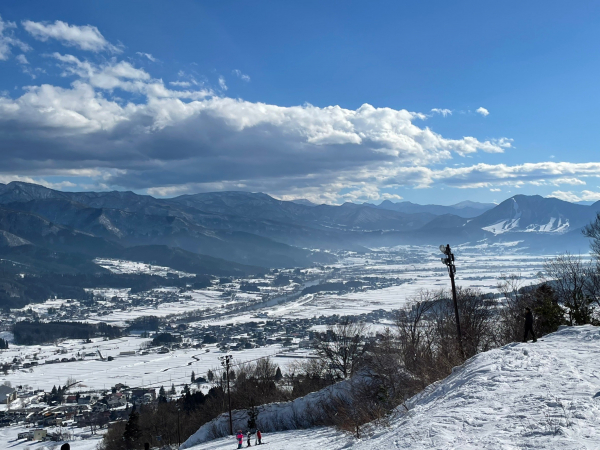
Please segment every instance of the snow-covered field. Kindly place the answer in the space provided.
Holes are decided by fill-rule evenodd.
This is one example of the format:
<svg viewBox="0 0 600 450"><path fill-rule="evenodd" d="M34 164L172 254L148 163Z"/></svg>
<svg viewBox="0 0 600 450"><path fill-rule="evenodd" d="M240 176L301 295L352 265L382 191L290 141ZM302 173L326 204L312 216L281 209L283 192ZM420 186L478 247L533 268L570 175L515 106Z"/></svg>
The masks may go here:
<svg viewBox="0 0 600 450"><path fill-rule="evenodd" d="M213 345L209 345L206 349L181 349L162 354L154 352L141 355L140 348L151 339L135 337L127 337L106 341L93 338L92 343L86 344L79 340L67 340L57 345L13 346L8 350L2 352L2 359L9 360L18 357L30 362L35 354L40 361L40 365L27 369L23 369L0 376L0 384L8 380L13 386L28 385L35 389L43 389L49 391L55 385L65 385L68 378L73 378L79 382L78 389L109 389L117 383L122 383L132 387L154 387L189 384L192 370L198 376L203 376L210 370L220 367L220 358L224 354ZM277 357L276 355L288 354L279 344L233 352L234 363L253 360L261 357L272 356L284 373L287 366L297 359L304 357L306 353L296 352L297 358ZM41 363L46 359L78 357L87 353L94 353L99 350L105 358L114 357L113 361L102 361L97 354L86 358L82 361L47 364ZM137 352L133 355L120 355L120 352Z"/></svg>
<svg viewBox="0 0 600 450"><path fill-rule="evenodd" d="M266 310L270 317L285 318L311 318L320 316L343 315L358 315L380 309L390 310L400 308L412 297L422 290L449 289L450 283L446 268L441 262L439 249L426 247L405 248L412 256L409 262L400 262L395 260L383 261L385 254L366 256L349 254L336 265L339 270L337 277L344 280L363 277L375 277L392 280L394 285L378 289L373 289L342 294L334 293L321 293L303 296L291 302L271 307ZM524 284L539 282L538 273L543 270L544 261L552 256L527 255L514 251L509 246L499 253L497 247L483 251L478 248L455 249L457 270L456 279L457 286L462 287L478 288L485 292L497 292L497 285L501 274L520 275ZM252 320L254 313L236 315L233 319L237 322Z"/></svg>
<svg viewBox="0 0 600 450"><path fill-rule="evenodd" d="M134 274L143 273L151 275L156 275L165 277L168 274L172 274L181 277L194 277L194 274L178 271L168 267L147 264L145 263L131 261L103 258L98 258L93 261L99 265L109 270L114 273L121 274Z"/></svg>
<svg viewBox="0 0 600 450"><path fill-rule="evenodd" d="M395 411L388 427L374 426L368 435L359 440L330 428L321 428L262 434L269 449L318 448L325 450L352 448L359 450L400 449L459 449L470 450L493 449L513 450L522 449L540 449L591 450L600 448L600 328L591 326L582 326L563 329L535 343L513 344L475 356L445 379L431 386L406 404ZM234 438L228 437L191 447L195 450L235 448Z"/></svg>

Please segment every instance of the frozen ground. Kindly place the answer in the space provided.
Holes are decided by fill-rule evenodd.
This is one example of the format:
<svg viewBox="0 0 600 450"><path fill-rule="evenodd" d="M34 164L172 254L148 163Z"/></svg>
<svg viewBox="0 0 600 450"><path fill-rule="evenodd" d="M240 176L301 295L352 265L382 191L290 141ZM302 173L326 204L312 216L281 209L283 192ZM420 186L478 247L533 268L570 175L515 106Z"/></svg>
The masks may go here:
<svg viewBox="0 0 600 450"><path fill-rule="evenodd" d="M389 427L373 427L368 435L360 440L330 428L321 428L273 433L264 433L263 439L269 449L316 448L327 450L354 448L358 450L403 449L422 450L429 449L497 450L542 449L591 450L600 448L600 360L599 356L600 328L591 326L583 326L563 329L533 344L513 344L475 356L447 378L429 387L426 391L407 402L408 412L401 406L391 419ZM229 437L190 447L195 450L235 448L234 438Z"/></svg>

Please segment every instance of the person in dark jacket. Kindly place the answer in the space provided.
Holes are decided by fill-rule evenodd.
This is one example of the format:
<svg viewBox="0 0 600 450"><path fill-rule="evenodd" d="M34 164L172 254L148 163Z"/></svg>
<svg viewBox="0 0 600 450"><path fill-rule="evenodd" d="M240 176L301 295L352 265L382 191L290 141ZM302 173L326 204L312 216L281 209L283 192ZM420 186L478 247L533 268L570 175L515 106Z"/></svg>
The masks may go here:
<svg viewBox="0 0 600 450"><path fill-rule="evenodd" d="M525 323L525 331L524 338L523 342L527 342L529 332L531 334L533 338L533 342L537 341L535 334L533 330L533 315L530 308L528 307L526 308Z"/></svg>

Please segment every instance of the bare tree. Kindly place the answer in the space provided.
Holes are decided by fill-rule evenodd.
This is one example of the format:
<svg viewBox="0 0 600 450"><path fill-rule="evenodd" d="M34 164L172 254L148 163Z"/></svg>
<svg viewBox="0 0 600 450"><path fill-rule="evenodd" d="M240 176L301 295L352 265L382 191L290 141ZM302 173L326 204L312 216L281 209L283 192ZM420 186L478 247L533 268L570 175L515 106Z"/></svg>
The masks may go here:
<svg viewBox="0 0 600 450"><path fill-rule="evenodd" d="M366 325L362 322L357 322L345 317L340 323L328 328L325 333L319 333L316 338L316 352L322 359L326 361L331 375L335 378L345 379L354 374L359 367L365 352L365 339L367 331Z"/></svg>
<svg viewBox="0 0 600 450"><path fill-rule="evenodd" d="M581 257L565 253L553 259L547 260L544 265L547 283L551 285L556 293L558 301L566 307L569 325L581 325L595 322L593 302L598 302L594 282L596 275L594 266L583 261Z"/></svg>
<svg viewBox="0 0 600 450"><path fill-rule="evenodd" d="M437 347L434 330L433 312L440 299L441 292L421 291L410 300L407 306L398 312L396 324L398 332L398 338L402 364L405 370L412 375L412 383L417 383L421 389L432 382L438 379L436 367L435 356Z"/></svg>
<svg viewBox="0 0 600 450"><path fill-rule="evenodd" d="M598 212L596 217L594 221L584 227L582 231L585 237L591 238L590 247L594 256L600 265L600 212Z"/></svg>

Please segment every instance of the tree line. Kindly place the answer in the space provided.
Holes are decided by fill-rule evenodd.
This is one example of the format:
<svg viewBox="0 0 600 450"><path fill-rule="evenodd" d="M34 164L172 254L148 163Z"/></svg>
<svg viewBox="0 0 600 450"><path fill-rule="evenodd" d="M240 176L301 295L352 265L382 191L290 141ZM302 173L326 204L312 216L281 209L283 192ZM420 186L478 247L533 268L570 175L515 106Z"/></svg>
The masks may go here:
<svg viewBox="0 0 600 450"><path fill-rule="evenodd" d="M50 322L28 321L19 321L13 326L13 331L15 342L20 345L34 345L48 343L61 339L89 339L93 337L104 336L110 339L122 336L122 330L118 327L104 323L92 324L80 322L64 322L60 321Z"/></svg>

